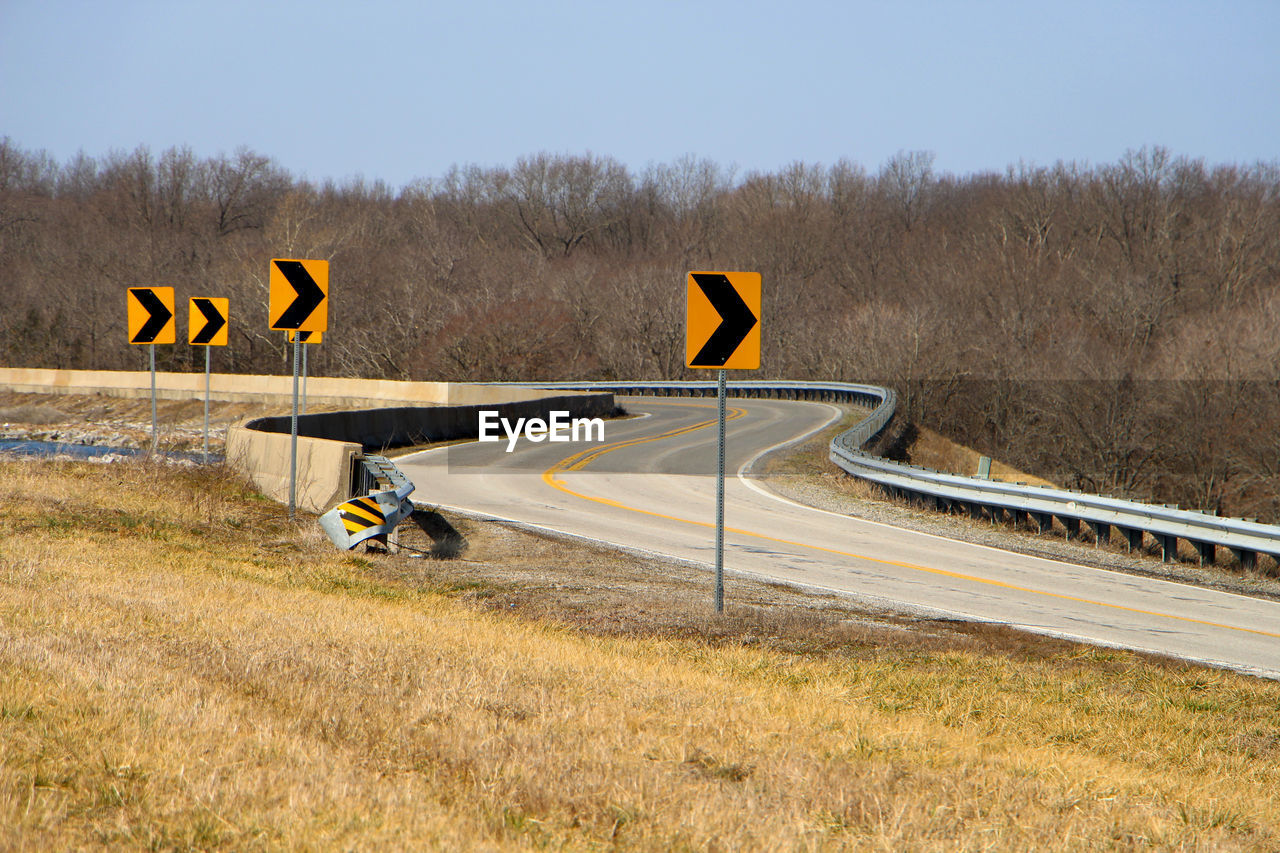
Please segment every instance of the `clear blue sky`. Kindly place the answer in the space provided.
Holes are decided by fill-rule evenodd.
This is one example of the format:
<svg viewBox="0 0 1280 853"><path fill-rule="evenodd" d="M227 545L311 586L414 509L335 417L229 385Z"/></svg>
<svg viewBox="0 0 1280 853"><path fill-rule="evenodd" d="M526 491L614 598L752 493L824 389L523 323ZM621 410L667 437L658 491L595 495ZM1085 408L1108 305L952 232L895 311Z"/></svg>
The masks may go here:
<svg viewBox="0 0 1280 853"><path fill-rule="evenodd" d="M981 2L817 2L813 0L608 3L553 0L432 2L272 0L0 0L0 135L64 161L80 150L95 157L117 148L188 146L201 158L247 145L300 177L381 179L398 188L416 177L439 177L453 164L507 165L537 151L608 154L635 169L691 154L746 170L772 171L794 161L830 164L844 157L873 170L899 150L933 150L936 170L965 174L1018 163L1115 162L1127 149L1154 144L1214 163L1280 160L1280 0Z"/></svg>

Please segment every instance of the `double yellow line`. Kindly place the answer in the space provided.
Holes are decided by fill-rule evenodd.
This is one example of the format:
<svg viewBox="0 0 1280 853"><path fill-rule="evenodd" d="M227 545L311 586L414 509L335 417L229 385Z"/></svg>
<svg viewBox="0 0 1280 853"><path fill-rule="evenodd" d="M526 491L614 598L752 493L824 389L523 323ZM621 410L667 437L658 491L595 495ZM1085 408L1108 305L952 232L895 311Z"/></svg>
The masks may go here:
<svg viewBox="0 0 1280 853"><path fill-rule="evenodd" d="M1124 612L1168 619L1184 623L1236 631L1280 640L1280 633L1236 626L1100 601L1025 587L1009 583L921 565L875 557L781 538L744 529L725 527L726 532L788 546L812 550L834 555L1012 591ZM623 448L665 440L717 425L717 418L674 429L663 433L621 441L585 450L563 459L543 472L542 479L554 489L580 499L632 512L704 528L714 528L713 523L689 519L631 506L611 499L585 494L574 490L556 476L564 472L581 470L604 455ZM726 420L738 420L746 415L746 409L733 407L727 410ZM668 404L696 406L698 404Z"/></svg>
<svg viewBox="0 0 1280 853"><path fill-rule="evenodd" d="M694 432L718 424L718 419L703 421L651 436L643 436L588 449L558 462L544 473L543 478L549 482L548 476L563 471L579 470L604 455L623 448L660 441ZM745 417L747 410L730 406L726 411L726 420L731 421ZM697 404L682 404L690 407Z"/></svg>

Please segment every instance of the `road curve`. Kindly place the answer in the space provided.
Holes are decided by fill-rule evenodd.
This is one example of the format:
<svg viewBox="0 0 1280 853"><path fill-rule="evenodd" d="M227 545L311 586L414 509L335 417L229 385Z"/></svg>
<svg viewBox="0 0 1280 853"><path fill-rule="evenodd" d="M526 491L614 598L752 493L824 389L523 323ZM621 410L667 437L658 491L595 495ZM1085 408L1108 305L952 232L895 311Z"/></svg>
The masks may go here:
<svg viewBox="0 0 1280 853"><path fill-rule="evenodd" d="M840 415L833 406L806 402L729 399L725 570L830 590L886 605L951 617L997 622L1040 633L1168 655L1280 680L1280 603L993 549L804 507L770 492L767 482L744 474L758 456L822 429ZM532 443L522 439L510 454L506 442L453 445L401 457L396 462L417 486L414 502L513 521L707 565L714 564L716 406L715 399L620 398L635 418L608 422L604 443ZM733 602L732 582L726 582L726 601Z"/></svg>

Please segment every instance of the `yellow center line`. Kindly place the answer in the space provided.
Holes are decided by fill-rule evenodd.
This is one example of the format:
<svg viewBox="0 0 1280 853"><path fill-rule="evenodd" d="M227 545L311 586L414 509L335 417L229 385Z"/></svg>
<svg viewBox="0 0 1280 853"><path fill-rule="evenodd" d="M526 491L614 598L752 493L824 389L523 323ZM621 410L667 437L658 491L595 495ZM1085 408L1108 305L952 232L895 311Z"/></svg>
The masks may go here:
<svg viewBox="0 0 1280 853"><path fill-rule="evenodd" d="M689 433L718 423L718 418L715 420L703 421L656 435L626 440L588 449L558 462L547 472L557 472L567 470L579 470L599 457L618 449L661 440ZM730 406L726 412L726 420L738 420L746 415L745 409Z"/></svg>
<svg viewBox="0 0 1280 853"><path fill-rule="evenodd" d="M750 530L726 527L726 532L789 546L802 548L873 563L1045 597L1125 612L1169 619L1186 623L1247 633L1272 638L1280 639L1280 633L1241 627L1068 595L1025 587L1005 582L906 562L892 560L776 537ZM611 499L585 494L572 489L556 475L565 471L580 470L591 462L614 450L658 441L685 434L718 424L718 418L650 436L622 441L574 454L545 470L542 475L544 482L561 492L588 501L640 514L704 528L715 528L713 523L690 519L632 506ZM731 419L745 417L745 409L734 407Z"/></svg>

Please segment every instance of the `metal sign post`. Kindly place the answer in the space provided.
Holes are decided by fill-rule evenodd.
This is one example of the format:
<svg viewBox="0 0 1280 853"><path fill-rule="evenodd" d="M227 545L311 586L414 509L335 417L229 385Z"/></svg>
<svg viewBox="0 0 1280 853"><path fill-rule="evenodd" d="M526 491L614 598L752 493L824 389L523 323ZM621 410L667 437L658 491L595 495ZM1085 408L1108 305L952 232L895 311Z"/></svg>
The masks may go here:
<svg viewBox="0 0 1280 853"><path fill-rule="evenodd" d="M321 343L325 332L315 331L287 331L287 340L291 343L298 339L303 345L301 363L301 380L302 386L301 391L300 411L304 416L307 411L307 384L309 372L308 364L309 350L312 345Z"/></svg>
<svg viewBox="0 0 1280 853"><path fill-rule="evenodd" d="M205 389L204 414L203 459L203 463L208 465L209 447L209 430L211 385L211 348L205 347Z"/></svg>
<svg viewBox="0 0 1280 853"><path fill-rule="evenodd" d="M291 423L290 472L289 507L289 519L294 521L296 514L297 447L299 402L299 352L301 345L296 335L293 346L293 399Z"/></svg>
<svg viewBox="0 0 1280 853"><path fill-rule="evenodd" d="M724 538L724 500L726 433L726 371L722 369L718 371L718 451L717 474L716 537L715 594L715 609L717 613L723 613L724 607L723 562Z"/></svg>
<svg viewBox="0 0 1280 853"><path fill-rule="evenodd" d="M156 373L155 343L151 343L149 347L149 355L151 390L151 453L155 454L158 449L157 384Z"/></svg>
<svg viewBox="0 0 1280 853"><path fill-rule="evenodd" d="M176 324L174 314L174 289L170 287L132 287L127 289L127 319L129 344L149 345L149 362L152 401L151 452L155 453L158 447L157 387L155 349L155 344L173 344L176 340Z"/></svg>
<svg viewBox="0 0 1280 853"><path fill-rule="evenodd" d="M329 262L324 260L272 259L269 269L269 296L268 309L269 329L293 332L293 400L291 424L289 519L296 519L297 449L299 402L300 332L322 332L327 330Z"/></svg>
<svg viewBox="0 0 1280 853"><path fill-rule="evenodd" d="M713 368L718 370L718 422L715 567L715 611L721 614L724 609L724 497L725 485L727 369L758 369L760 362L761 275L753 272L689 272L687 282L686 365L691 368Z"/></svg>
<svg viewBox="0 0 1280 853"><path fill-rule="evenodd" d="M308 351L309 347L303 343L301 350L302 356L302 368L301 366L302 378L301 405L300 408L302 414L306 414L306 387L308 371Z"/></svg>
<svg viewBox="0 0 1280 853"><path fill-rule="evenodd" d="M193 297L189 301L189 320L188 327L190 344L205 347L205 382L203 461L206 465L209 460L209 448L211 385L211 346L227 346L229 338L229 298Z"/></svg>

